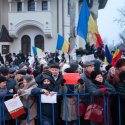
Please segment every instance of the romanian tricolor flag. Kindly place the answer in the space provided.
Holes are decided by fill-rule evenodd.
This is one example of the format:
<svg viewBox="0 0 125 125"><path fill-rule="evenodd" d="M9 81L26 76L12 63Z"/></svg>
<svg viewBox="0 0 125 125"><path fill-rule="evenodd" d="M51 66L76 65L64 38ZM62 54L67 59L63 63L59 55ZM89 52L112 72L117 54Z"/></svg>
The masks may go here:
<svg viewBox="0 0 125 125"><path fill-rule="evenodd" d="M60 50L66 53L68 53L70 49L70 45L68 41L64 39L64 37L58 34L57 43L56 50Z"/></svg>
<svg viewBox="0 0 125 125"><path fill-rule="evenodd" d="M79 17L79 19L77 29L77 34L80 36L87 42L93 41L96 45L96 49L97 48L102 44L102 40L99 34L97 26L91 14L90 13L86 0L84 0L81 10Z"/></svg>
<svg viewBox="0 0 125 125"><path fill-rule="evenodd" d="M119 58L121 58L122 55L119 49L117 49L113 55L112 62L112 66L116 66L115 65Z"/></svg>

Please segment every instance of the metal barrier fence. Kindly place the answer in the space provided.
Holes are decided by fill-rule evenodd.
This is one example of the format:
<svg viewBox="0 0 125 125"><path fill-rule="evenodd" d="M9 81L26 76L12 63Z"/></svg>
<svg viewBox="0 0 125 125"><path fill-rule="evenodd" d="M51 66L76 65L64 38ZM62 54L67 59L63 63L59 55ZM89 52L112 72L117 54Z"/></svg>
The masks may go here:
<svg viewBox="0 0 125 125"><path fill-rule="evenodd" d="M80 101L81 97L87 97L91 98L90 94L86 93L84 94L62 94L64 95L59 94L56 96L63 96L65 107L66 105L66 97L69 96L75 96L77 97L78 105L78 125L82 125L80 123ZM105 125L110 125L110 121L108 109L109 101L108 102L109 98L108 100L109 97L108 96L104 96L104 121ZM5 125L4 108L5 105L4 104L5 97L12 97L12 95L8 95L4 97L3 97L1 101L0 99L0 125ZM40 110L39 114L36 115L38 115L40 119L39 118L40 125L42 125L42 114L41 110L42 108L41 97L40 95L38 96L39 102L38 107L39 105L39 112ZM118 113L119 118L118 116L119 121L119 125L122 125L121 120L121 112L120 101L120 97L119 95L115 95L113 96L118 96L118 108L117 106L119 114ZM29 97L34 95L30 95L27 100L27 104L25 105L27 105L28 113L27 121L28 125L30 125L30 117L29 102ZM55 124L54 111L54 104L52 104L52 115L53 113L52 117L53 125ZM15 125L19 125L18 119L15 119ZM66 121L66 125L68 125L67 114L65 115ZM66 111L66 106L65 109ZM3 115L3 120L2 118Z"/></svg>

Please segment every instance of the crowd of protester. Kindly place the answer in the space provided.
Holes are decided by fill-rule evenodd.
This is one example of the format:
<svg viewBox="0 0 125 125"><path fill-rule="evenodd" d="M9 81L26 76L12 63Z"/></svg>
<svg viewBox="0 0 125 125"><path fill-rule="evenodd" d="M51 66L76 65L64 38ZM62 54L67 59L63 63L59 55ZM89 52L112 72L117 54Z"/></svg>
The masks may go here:
<svg viewBox="0 0 125 125"><path fill-rule="evenodd" d="M82 61L78 62L77 60L68 64L65 57L65 54L63 54L59 57L59 53L46 53L46 58L45 56L43 60L39 60L37 56L34 57L34 61L31 65L29 62L31 55L27 56L20 52L17 56L15 53L11 54L10 53L5 56L5 62L1 54L0 57L1 64L0 69L0 102L5 95L5 101L15 97L20 96L22 102L25 108L26 106L26 102L30 94L34 95L29 98L30 118L30 125L39 125L40 118L39 117L39 112L43 113L42 114L42 125L53 125L52 104L46 103L41 103L42 107L41 112L39 109L39 100L37 96L41 94L49 95L54 95L55 93L60 94L81 94L88 93L93 96L94 103L98 104L104 108L104 96L110 96L109 101L109 117L111 125L118 125L118 105L117 98L116 94L118 93L121 97L121 111L122 125L124 125L125 121L124 117L125 111L124 104L125 106L125 59L121 58L117 61L115 66L107 65L103 68L104 63L101 54L99 59L96 55L96 59L92 61L88 61L83 63ZM78 112L76 107L78 107L77 100L77 96L71 95L67 96L65 102L63 96L59 96L57 99L57 103L54 104L54 125L65 125L67 120L69 125L78 125ZM78 84L70 85L65 84L66 80L62 77L64 73L80 73L80 79L78 80ZM4 107L4 116L1 116L2 125L5 119L5 125L15 125L15 121L11 117L5 106ZM100 123L86 120L82 117L80 117L81 125L105 125L104 121ZM90 98L80 97L80 102L83 102L86 107L91 103ZM27 119L21 119L20 117L18 121L20 125L27 125ZM7 94L13 94L13 96L8 97Z"/></svg>

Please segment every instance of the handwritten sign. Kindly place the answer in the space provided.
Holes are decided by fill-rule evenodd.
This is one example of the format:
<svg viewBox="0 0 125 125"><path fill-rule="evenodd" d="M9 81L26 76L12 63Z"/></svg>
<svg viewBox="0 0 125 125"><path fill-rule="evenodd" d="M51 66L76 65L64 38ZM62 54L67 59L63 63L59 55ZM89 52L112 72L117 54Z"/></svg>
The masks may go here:
<svg viewBox="0 0 125 125"><path fill-rule="evenodd" d="M17 97L12 99L11 99L4 102L7 109L13 119L15 119L20 116L20 115L25 114L25 109L24 111L23 105L19 97Z"/></svg>

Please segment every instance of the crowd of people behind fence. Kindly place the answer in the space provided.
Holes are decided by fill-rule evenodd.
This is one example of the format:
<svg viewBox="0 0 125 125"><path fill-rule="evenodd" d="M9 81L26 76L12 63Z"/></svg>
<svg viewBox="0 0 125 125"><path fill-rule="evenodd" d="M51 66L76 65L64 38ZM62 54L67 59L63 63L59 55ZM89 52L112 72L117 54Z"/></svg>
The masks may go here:
<svg viewBox="0 0 125 125"><path fill-rule="evenodd" d="M28 62L32 56L31 55L25 56L21 51L17 54L13 53L13 54L10 53L5 56L5 62L1 54L0 57L1 64L0 69L0 101L2 101L2 98L8 94L13 94L13 97L9 96L5 97L5 101L15 97L20 96L22 103L26 109L26 102L29 95L31 94L34 95L29 98L30 118L30 125L39 125L40 120L39 115L40 111L42 114L42 125L53 125L52 108L52 104L46 103L41 103L42 107L41 112L39 109L39 100L37 96L41 94L49 95L54 95L55 93L62 94L79 94L89 93L92 97L93 102L90 101L92 100L88 97L80 97L80 105L84 104L84 107L86 107L91 103L96 103L97 104L104 108L104 96L110 96L109 100L108 109L109 119L111 125L118 125L118 105L117 98L116 94L119 94L121 98L121 115L122 125L125 125L125 121L124 117L125 113L125 106L124 108L125 102L125 59L121 58L117 61L114 67L110 64L106 65L105 66L101 56L96 56L96 59L92 61L88 61L83 63L82 61L76 61L69 63L67 63L64 52L60 57L58 52L54 53L50 53L46 52L46 57L43 59L39 59L36 55L32 64ZM70 95L66 96L66 100L65 102L63 96L57 96L57 103L54 104L54 125L65 125L67 120L69 125L78 125L78 111L77 96ZM62 77L64 73L80 73L80 79L78 80L78 84L70 85L65 84L66 80ZM1 116L2 125L5 119L5 125L15 125L15 121L12 119L5 106L4 107L4 115ZM105 125L104 120L100 123L92 121L85 120L83 116L82 110L81 108L80 115L81 115L80 120L81 125ZM20 117L18 121L20 125L27 125L27 118L24 119ZM0 109L3 106L0 104Z"/></svg>

